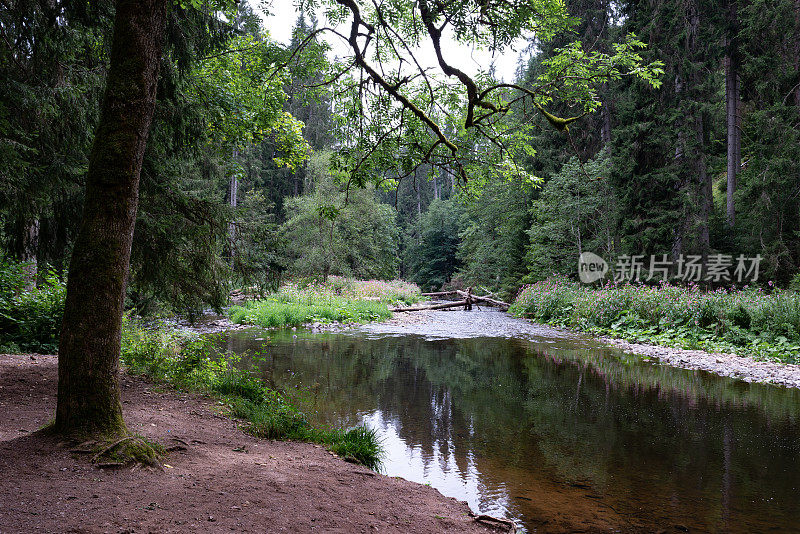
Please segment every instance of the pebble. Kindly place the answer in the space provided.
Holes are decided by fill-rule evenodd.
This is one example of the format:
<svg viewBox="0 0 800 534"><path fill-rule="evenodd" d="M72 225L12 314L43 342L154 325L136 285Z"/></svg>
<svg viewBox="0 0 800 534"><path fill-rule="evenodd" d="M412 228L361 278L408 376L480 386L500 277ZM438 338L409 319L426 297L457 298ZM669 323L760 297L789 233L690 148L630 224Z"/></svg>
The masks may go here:
<svg viewBox="0 0 800 534"><path fill-rule="evenodd" d="M637 354L656 359L671 366L694 370L702 370L725 376L737 378L747 382L755 382L796 388L800 387L800 365L788 364L770 361L764 361L729 353L709 353L699 350L690 350L635 343L613 338L601 337L602 341L631 353Z"/></svg>

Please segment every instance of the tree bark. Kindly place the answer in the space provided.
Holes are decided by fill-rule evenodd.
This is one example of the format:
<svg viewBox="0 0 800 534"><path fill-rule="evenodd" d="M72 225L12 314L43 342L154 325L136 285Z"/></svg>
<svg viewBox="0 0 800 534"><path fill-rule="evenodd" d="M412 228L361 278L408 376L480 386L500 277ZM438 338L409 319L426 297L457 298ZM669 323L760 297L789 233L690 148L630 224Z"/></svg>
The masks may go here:
<svg viewBox="0 0 800 534"><path fill-rule="evenodd" d="M38 218L31 218L25 220L23 231L22 242L21 261L24 265L26 284L26 290L32 290L36 285L36 280L38 272L38 247L40 226L40 222Z"/></svg>
<svg viewBox="0 0 800 534"><path fill-rule="evenodd" d="M727 190L726 194L727 206L727 223L731 228L735 222L735 213L734 194L736 189L737 177L741 164L741 139L738 119L740 92L738 70L738 41L736 35L738 31L738 21L736 0L729 0L727 19L726 51L725 62L726 94L727 157Z"/></svg>
<svg viewBox="0 0 800 534"><path fill-rule="evenodd" d="M795 0L794 6L795 20L795 71L796 75L800 75L800 0ZM794 94L795 104L800 112L800 83L794 88Z"/></svg>
<svg viewBox="0 0 800 534"><path fill-rule="evenodd" d="M235 210L238 205L238 191L239 187L238 174L238 166L239 152L237 148L233 148L232 153L232 162L234 167L229 182L229 205L232 209L232 217L235 217ZM235 250L236 224L232 219L228 226L228 239L230 268L231 266L232 270L235 264L236 254Z"/></svg>
<svg viewBox="0 0 800 534"><path fill-rule="evenodd" d="M55 430L61 433L76 436L113 436L127 432L122 416L118 375L121 338L121 320L128 274L132 239L138 203L138 190L141 168L156 98L157 81L166 14L167 0L117 0L109 70L101 115L90 156L82 221L72 254L59 350L59 378Z"/></svg>
<svg viewBox="0 0 800 534"><path fill-rule="evenodd" d="M396 312L405 312L416 311L433 310L453 308L462 307L466 306L468 301L466 299L462 300L432 305L422 305L400 308L391 309L391 311Z"/></svg>

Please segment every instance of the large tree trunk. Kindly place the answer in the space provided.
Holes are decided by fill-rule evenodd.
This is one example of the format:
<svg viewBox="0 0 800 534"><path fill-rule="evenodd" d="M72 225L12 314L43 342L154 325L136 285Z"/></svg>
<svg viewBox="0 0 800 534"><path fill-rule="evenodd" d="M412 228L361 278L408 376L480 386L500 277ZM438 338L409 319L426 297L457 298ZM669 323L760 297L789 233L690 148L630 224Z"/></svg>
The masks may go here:
<svg viewBox="0 0 800 534"><path fill-rule="evenodd" d="M795 64L794 66L796 75L800 75L800 0L795 0L794 6L795 18ZM800 112L800 82L794 87L794 94L795 104Z"/></svg>
<svg viewBox="0 0 800 534"><path fill-rule="evenodd" d="M101 115L90 156L83 215L70 264L66 302L59 349L59 379L55 431L80 436L111 436L127 432L122 417L118 377L121 336L121 319L128 275L131 246L138 201L138 190L142 162L155 105L158 70L161 55L167 0L117 0L109 71Z"/></svg>
<svg viewBox="0 0 800 534"><path fill-rule="evenodd" d="M738 70L738 62L737 43L738 21L736 0L729 0L727 19L726 52L725 61L726 91L727 157L727 222L729 226L733 226L735 222L735 214L734 193L736 189L737 177L741 164L741 140L738 117L740 93Z"/></svg>

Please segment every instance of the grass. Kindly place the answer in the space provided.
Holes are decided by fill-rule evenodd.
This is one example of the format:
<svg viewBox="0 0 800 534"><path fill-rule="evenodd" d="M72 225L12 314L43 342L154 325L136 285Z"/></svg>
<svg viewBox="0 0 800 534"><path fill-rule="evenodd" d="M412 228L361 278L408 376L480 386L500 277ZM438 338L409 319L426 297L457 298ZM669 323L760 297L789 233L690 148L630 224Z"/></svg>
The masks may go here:
<svg viewBox="0 0 800 534"><path fill-rule="evenodd" d="M662 283L657 286L630 285L607 285L599 289L580 285L563 278L552 278L523 288L510 309L513 314L538 321L621 338L683 348L730 352L794 363L800 361L800 296L797 292L778 290L768 293L759 288L705 291L695 286L684 287Z"/></svg>
<svg viewBox="0 0 800 534"><path fill-rule="evenodd" d="M175 387L216 396L227 406L230 415L248 422L247 431L258 437L270 439L284 439L311 442L323 445L346 460L362 464L372 469L379 469L383 450L375 433L364 426L347 430L313 427L306 415L287 402L283 395L267 387L250 371L236 368L240 356L230 353L219 355L214 352L216 337L207 335L198 337L161 326L146 328L130 320L126 320L123 331L122 360L130 371L164 381Z"/></svg>
<svg viewBox="0 0 800 534"><path fill-rule="evenodd" d="M268 328L273 327L298 326L310 322L368 322L386 319L392 316L386 304L409 304L421 300L420 289L415 285L400 281L357 281L336 277L329 277L328 282L323 284L313 282L306 284L289 283L283 286L276 292L263 299L246 303L241 306L233 306L229 311L230 318L235 323L253 324Z"/></svg>

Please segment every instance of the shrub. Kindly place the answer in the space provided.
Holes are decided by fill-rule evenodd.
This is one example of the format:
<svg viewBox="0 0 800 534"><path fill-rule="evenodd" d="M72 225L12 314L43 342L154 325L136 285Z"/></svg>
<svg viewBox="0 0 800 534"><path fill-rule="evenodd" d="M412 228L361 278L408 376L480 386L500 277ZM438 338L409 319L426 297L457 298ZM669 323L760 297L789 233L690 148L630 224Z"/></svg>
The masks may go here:
<svg viewBox="0 0 800 534"><path fill-rule="evenodd" d="M26 288L26 280L22 264L3 261L0 265L0 350L25 351L52 353L57 351L59 335L66 293L66 285L52 270L48 270L36 288Z"/></svg>
<svg viewBox="0 0 800 534"><path fill-rule="evenodd" d="M374 280L364 281L349 280L339 277L329 277L328 283L322 284L311 282L303 286L293 283L286 284L273 294L268 295L265 299L231 307L228 313L233 323L246 323L259 325L268 328L273 327L296 326L313 321L364 322L386 319L391 315L387 307L388 303L396 304L400 303L409 304L420 300L420 291L416 285L400 281L387 282Z"/></svg>
<svg viewBox="0 0 800 534"><path fill-rule="evenodd" d="M123 327L122 360L132 372L144 374L182 388L218 395L230 410L230 415L248 422L247 431L258 437L269 439L287 439L321 443L344 458L377 470L383 451L375 433L363 427L348 430L314 428L305 415L287 402L282 394L265 386L251 371L237 367L241 357L229 352L221 354L214 348L219 344L218 336L211 335L199 336L174 330L159 324L144 325L125 317Z"/></svg>
<svg viewBox="0 0 800 534"><path fill-rule="evenodd" d="M512 313L539 321L630 337L718 350L737 350L759 356L774 356L789 361L797 360L800 347L800 295L792 291L778 291L768 294L760 289L702 291L695 286L683 287L662 283L657 286L609 284L599 289L579 285L566 279L556 277L524 287L511 307Z"/></svg>

